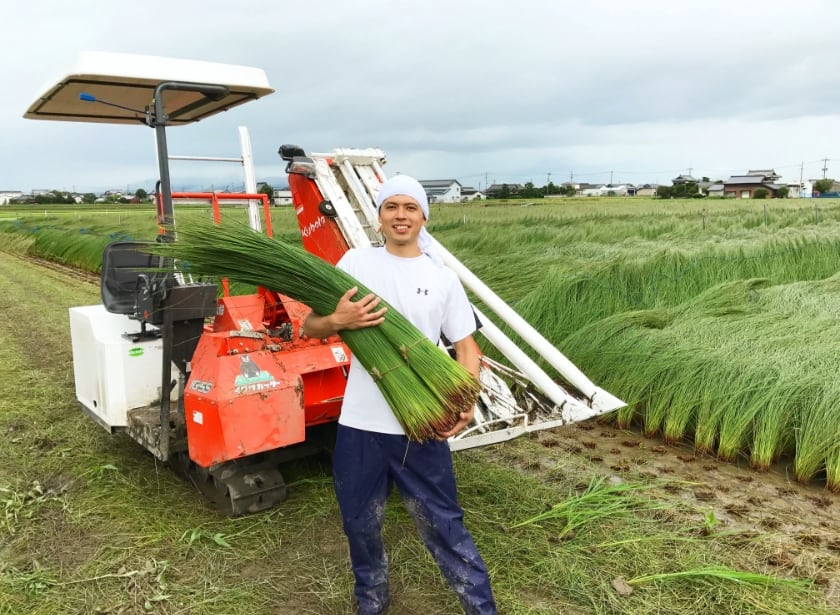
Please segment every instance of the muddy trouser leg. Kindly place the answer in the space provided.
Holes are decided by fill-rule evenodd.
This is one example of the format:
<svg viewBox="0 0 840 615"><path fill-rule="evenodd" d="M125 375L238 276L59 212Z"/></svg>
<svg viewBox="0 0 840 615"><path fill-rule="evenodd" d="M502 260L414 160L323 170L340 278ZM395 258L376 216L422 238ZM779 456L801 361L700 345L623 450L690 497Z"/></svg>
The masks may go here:
<svg viewBox="0 0 840 615"><path fill-rule="evenodd" d="M392 450L389 459L392 479L397 486L427 548L458 597L465 612L469 615L493 615L497 613L486 566L479 554L472 538L463 523L463 511L457 501L457 494L450 450L446 442L432 441L421 444L411 443L407 450Z"/></svg>
<svg viewBox="0 0 840 615"><path fill-rule="evenodd" d="M376 614L385 609L389 602L388 577L388 562L381 533L386 501L391 485L388 475L388 469L379 439L382 435L339 425L333 459L333 482L349 545L352 566L356 581L354 592L358 602L360 613Z"/></svg>

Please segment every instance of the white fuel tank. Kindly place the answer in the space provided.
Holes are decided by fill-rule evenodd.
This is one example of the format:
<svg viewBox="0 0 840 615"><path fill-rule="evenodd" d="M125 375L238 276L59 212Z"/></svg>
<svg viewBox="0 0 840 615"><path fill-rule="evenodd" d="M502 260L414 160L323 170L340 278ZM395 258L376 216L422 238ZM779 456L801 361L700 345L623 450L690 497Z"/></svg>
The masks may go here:
<svg viewBox="0 0 840 615"><path fill-rule="evenodd" d="M163 352L161 339L130 340L124 334L140 332L140 323L125 316L107 312L102 305L71 307L69 311L76 395L78 400L108 431L126 427L128 411L134 408L159 404ZM173 399L178 399L176 387Z"/></svg>

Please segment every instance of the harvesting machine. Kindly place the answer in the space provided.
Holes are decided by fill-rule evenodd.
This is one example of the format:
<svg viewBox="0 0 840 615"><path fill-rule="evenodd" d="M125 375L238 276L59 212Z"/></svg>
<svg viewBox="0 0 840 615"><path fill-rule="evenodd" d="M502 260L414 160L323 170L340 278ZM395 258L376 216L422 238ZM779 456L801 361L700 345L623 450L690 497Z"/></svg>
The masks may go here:
<svg viewBox="0 0 840 615"><path fill-rule="evenodd" d="M148 251L149 242L116 241L104 250L101 273L101 304L73 307L69 310L76 394L83 411L111 433L124 433L186 477L217 506L232 515L263 510L281 502L287 494L280 467L289 460L330 448L351 357L339 336L321 340L301 336L301 326L310 308L267 288L241 295L231 294L228 284L195 280ZM155 198L159 242L176 241L174 202L182 198L209 200L214 218L246 212L253 231L272 234L270 202L257 192L248 131L240 127L241 156L230 158L169 156L166 127L190 124L273 92L263 71L252 67L127 54L83 53L74 69L45 91L26 111L25 118L143 125L154 129L159 177ZM480 332L508 361L504 363L482 356L480 378L483 385L473 424L449 442L453 450L501 442L537 430L550 429L620 408L623 402L595 385L441 245L436 245L446 265L454 269L466 288L532 349L530 354L513 342L489 316L475 308L482 325ZM278 152L285 162L303 247L334 265L346 249L381 244L374 202L384 175L384 153L376 149L339 149L326 153L307 153L297 146L283 145ZM244 168L246 192L238 194L172 192L169 161L176 159L235 161ZM245 207L219 207L223 196ZM533 355L557 372L553 377L538 365Z"/></svg>

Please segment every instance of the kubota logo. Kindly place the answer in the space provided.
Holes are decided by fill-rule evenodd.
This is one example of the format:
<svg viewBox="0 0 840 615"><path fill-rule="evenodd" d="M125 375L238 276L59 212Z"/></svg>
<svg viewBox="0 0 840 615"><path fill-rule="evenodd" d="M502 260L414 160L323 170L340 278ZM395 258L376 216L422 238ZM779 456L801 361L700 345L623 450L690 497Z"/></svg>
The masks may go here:
<svg viewBox="0 0 840 615"><path fill-rule="evenodd" d="M315 221L309 224L301 230L301 235L306 238L310 236L312 233L326 224L326 219L324 216L320 216Z"/></svg>

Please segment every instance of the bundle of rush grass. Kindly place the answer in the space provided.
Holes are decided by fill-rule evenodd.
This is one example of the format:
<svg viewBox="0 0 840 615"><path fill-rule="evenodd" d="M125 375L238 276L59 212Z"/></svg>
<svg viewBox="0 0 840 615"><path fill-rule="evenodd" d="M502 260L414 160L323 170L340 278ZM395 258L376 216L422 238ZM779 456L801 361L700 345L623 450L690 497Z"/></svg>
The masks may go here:
<svg viewBox="0 0 840 615"><path fill-rule="evenodd" d="M460 414L476 402L480 386L468 370L452 359L395 309L383 300L388 309L383 323L379 326L338 332L353 355L371 375L409 438L415 441L426 441L451 428L457 421ZM298 247L254 231L243 224L227 222L218 225L207 220L177 230L177 242L156 245L153 252L177 260L180 268L194 275L224 277L233 281L260 286L303 302L319 314L332 314L342 295L353 286L358 287L357 299L372 292L347 273Z"/></svg>

